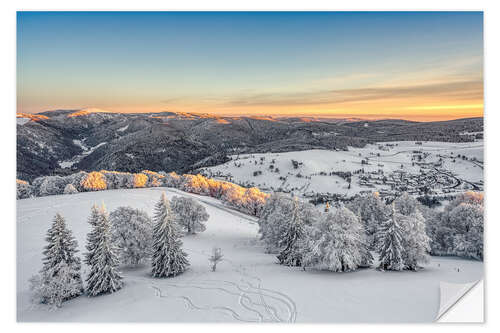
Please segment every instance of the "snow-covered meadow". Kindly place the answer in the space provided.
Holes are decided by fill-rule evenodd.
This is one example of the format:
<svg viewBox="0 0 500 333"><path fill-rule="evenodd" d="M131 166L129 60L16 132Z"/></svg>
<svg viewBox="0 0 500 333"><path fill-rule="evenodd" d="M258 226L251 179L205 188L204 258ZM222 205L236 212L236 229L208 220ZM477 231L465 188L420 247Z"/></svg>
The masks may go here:
<svg viewBox="0 0 500 333"><path fill-rule="evenodd" d="M145 189L114 190L42 197L17 200L17 312L19 321L89 321L93 322L140 321L166 322L430 322L436 318L439 308L439 282L464 283L480 280L483 275L483 262L455 258L433 257L423 270L416 272L381 272L372 268L346 273L321 272L278 265L276 257L265 253L258 240L256 218L234 211L215 199L196 195L169 188L149 188ZM124 288L113 294L91 298L82 296L64 303L62 309L50 310L44 306L30 304L29 278L40 269L45 235L56 212L61 212L78 241L81 257L84 251L85 237L90 229L87 219L92 205L104 203L109 211L126 205L145 210L150 215L163 190L169 199L176 195L195 198L204 206L210 216L204 232L183 237L184 249L188 253L191 266L188 271L174 278L156 279L151 277L149 264L138 268L121 267L125 284ZM223 249L224 259L217 267L217 272L211 272L208 258L214 245ZM296 159L305 161L303 168L312 167L309 161L320 163L319 157L328 157L322 153L312 160L301 151ZM319 163L313 167L318 170L324 167ZM290 156L282 160L290 164ZM84 264L83 276L87 269ZM331 162L328 158L325 167Z"/></svg>
<svg viewBox="0 0 500 333"><path fill-rule="evenodd" d="M279 189L305 195L333 193L348 196L354 195L363 191L390 190L391 176L400 171L407 174L406 178L419 183L413 176L430 173L442 175L450 179L450 185L435 186L435 177L425 180L421 180L419 185L427 185L438 194L464 191L473 188L471 182L477 186L476 190L483 190L483 140L478 140L474 142L461 143L404 141L369 144L362 148L349 147L348 151L312 150L278 153L249 154L232 156L232 160L224 164L203 169L206 176L229 180L242 185L253 186L270 191ZM330 172L353 172L351 184L344 178ZM368 174L373 172L370 179L360 185L360 177ZM382 181L382 175L375 175L380 169L388 179L387 183ZM293 166L292 160L299 162L298 168ZM365 172L356 174L361 168Z"/></svg>

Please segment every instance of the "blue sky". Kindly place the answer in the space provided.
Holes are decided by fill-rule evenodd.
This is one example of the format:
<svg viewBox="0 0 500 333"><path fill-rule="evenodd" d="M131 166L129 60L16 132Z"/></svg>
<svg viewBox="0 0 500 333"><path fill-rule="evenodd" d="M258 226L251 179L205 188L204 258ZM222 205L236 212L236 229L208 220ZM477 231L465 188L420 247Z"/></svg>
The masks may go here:
<svg viewBox="0 0 500 333"><path fill-rule="evenodd" d="M376 113L403 114L422 106L428 115L428 107L460 106L456 109L434 109L442 113L482 112L483 16L481 12L18 12L17 42L18 112L36 112L53 109L94 107L124 112L159 111L165 110L227 114L314 114L332 116L352 113L356 115ZM407 91L402 97L391 97L391 88L396 92Z"/></svg>

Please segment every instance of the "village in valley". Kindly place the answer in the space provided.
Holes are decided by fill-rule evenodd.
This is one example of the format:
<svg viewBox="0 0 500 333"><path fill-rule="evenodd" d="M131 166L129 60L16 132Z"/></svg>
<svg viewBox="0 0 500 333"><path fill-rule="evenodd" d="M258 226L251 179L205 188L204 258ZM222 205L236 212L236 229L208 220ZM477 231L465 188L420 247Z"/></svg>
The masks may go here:
<svg viewBox="0 0 500 333"><path fill-rule="evenodd" d="M315 203L350 200L354 195L378 192L381 198L393 199L404 192L434 201L447 200L460 193L471 191L484 191L483 164L482 139L473 142L463 143L445 143L416 141L400 142L385 142L368 145L363 148L348 147L347 150L312 150L300 152L236 155L232 156L232 160L224 164L200 170L206 176L237 183L244 186L255 186L263 190L293 193L309 199Z"/></svg>

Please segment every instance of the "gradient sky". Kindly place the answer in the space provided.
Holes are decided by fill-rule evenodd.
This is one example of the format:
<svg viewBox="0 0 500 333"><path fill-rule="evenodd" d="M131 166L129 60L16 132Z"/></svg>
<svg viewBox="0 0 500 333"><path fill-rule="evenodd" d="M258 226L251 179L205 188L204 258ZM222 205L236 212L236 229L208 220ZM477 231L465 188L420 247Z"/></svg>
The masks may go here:
<svg viewBox="0 0 500 333"><path fill-rule="evenodd" d="M448 119L483 115L483 16L480 12L175 12L17 12L17 111L30 113L58 109L77 109L89 107L121 112L175 111L213 113L224 115L305 115L336 117L393 118L421 120Z"/></svg>

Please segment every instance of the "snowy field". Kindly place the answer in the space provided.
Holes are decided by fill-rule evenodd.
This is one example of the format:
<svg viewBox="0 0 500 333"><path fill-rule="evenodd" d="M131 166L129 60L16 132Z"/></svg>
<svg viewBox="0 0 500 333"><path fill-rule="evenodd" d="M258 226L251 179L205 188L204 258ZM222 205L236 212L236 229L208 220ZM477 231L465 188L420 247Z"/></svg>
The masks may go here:
<svg viewBox="0 0 500 333"><path fill-rule="evenodd" d="M439 282L465 283L480 280L483 275L483 263L455 258L432 258L425 270L417 272L381 272L374 269L366 269L348 273L308 271L278 265L275 256L266 254L258 242L257 227L254 218L224 207L218 200L189 194L174 189L160 188L103 191L17 200L17 315L19 321L133 322L143 321L152 322L429 322L435 319L439 309ZM86 233L90 230L87 220L92 205L104 203L109 211L125 204L145 210L152 216L154 206L164 190L170 199L176 194L198 198L210 215L205 232L182 238L191 264L187 272L175 278L151 279L149 265L136 268L121 267L126 286L116 293L93 298L82 296L65 303L61 309L50 311L45 306L31 305L28 279L40 269L45 235L55 213L61 212L78 241L81 256L84 249ZM212 246L221 247L225 256L215 272L210 272L208 257ZM86 276L85 264L82 275Z"/></svg>
<svg viewBox="0 0 500 333"><path fill-rule="evenodd" d="M412 141L391 142L370 144L362 148L349 147L347 151L313 150L279 153L251 154L232 156L233 160L224 164L204 169L204 173L208 176L231 181L245 186L255 186L264 190L282 190L310 196L315 193L333 193L350 196L363 191L391 190L390 182L392 177L399 179L398 172L403 171L407 174L403 177L418 185L426 185L440 194L465 191L469 189L483 190L483 140L469 143L424 142L420 145ZM350 189L347 180L337 175L330 175L331 172L355 172L364 169L363 173L353 175ZM446 184L436 186L434 176L443 177ZM371 176L366 184L360 184L360 176ZM425 180L415 180L422 173L431 175ZM295 168L292 163L292 159L302 164ZM387 183L382 182L383 175L390 179ZM384 174L375 174L381 170Z"/></svg>

